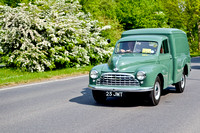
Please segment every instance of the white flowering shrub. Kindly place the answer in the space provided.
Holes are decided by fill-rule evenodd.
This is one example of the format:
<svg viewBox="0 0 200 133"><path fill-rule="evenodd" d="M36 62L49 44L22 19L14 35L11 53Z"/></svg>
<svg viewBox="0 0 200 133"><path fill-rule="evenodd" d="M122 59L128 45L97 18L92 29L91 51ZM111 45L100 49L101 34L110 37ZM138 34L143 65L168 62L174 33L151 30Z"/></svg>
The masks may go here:
<svg viewBox="0 0 200 133"><path fill-rule="evenodd" d="M111 28L108 26L102 27L98 26L99 22L96 20L91 20L90 15L85 13L81 11L81 6L77 0L70 0L48 1L37 0L33 6L33 4L27 4L29 5L22 4L18 7L14 8L7 6L0 6L0 52L2 52L3 57L2 57L7 66L19 68L26 71L44 71L50 69L56 68L71 67L77 67L90 64L94 65L98 63L105 62L111 54L112 48L109 48L105 39L101 35L101 31Z"/></svg>
<svg viewBox="0 0 200 133"><path fill-rule="evenodd" d="M1 46L0 47L0 64L2 62L1 57L3 54L3 50Z"/></svg>

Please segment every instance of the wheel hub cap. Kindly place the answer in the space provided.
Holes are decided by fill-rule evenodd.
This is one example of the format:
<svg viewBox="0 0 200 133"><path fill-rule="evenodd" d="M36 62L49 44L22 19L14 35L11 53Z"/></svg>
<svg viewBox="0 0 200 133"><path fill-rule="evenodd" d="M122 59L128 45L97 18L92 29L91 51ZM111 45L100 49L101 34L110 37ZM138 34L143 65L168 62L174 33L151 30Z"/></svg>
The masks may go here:
<svg viewBox="0 0 200 133"><path fill-rule="evenodd" d="M156 100L158 100L160 97L161 90L160 89L160 84L157 82L156 82L154 90L154 95Z"/></svg>
<svg viewBox="0 0 200 133"><path fill-rule="evenodd" d="M181 88L184 88L185 84L185 76L183 75L181 79Z"/></svg>

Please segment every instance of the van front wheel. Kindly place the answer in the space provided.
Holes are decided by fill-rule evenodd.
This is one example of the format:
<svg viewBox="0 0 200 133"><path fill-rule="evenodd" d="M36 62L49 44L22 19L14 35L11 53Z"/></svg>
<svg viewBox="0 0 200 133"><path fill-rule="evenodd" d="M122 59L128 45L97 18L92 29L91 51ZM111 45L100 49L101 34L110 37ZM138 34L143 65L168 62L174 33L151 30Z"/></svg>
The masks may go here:
<svg viewBox="0 0 200 133"><path fill-rule="evenodd" d="M162 87L161 86L161 82L159 77L157 77L154 84L153 91L150 92L149 97L150 99L149 100L151 105L155 106L158 105L158 104L160 100Z"/></svg>
<svg viewBox="0 0 200 133"><path fill-rule="evenodd" d="M181 81L180 81L175 84L176 92L181 93L184 91L186 83L186 76L183 72L182 76Z"/></svg>

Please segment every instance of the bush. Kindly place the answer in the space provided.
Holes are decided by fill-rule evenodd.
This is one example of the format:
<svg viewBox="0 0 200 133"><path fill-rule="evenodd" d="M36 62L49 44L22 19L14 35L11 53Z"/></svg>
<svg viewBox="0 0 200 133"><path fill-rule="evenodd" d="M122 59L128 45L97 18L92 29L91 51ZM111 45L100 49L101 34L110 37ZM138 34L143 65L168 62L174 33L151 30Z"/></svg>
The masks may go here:
<svg viewBox="0 0 200 133"><path fill-rule="evenodd" d="M81 6L78 1L72 0L47 1L43 1L37 0L34 5L30 3L28 5L22 4L16 8L12 8L8 6L0 6L0 28L1 26L0 35L0 47L3 51L3 59L7 66L19 68L26 71L44 71L48 69L68 67L78 67L84 65L94 65L98 63L105 62L111 54L112 49L107 46L107 42L101 35L102 31L110 28L110 26L100 27L98 20L90 20L90 14L86 14L80 10Z"/></svg>
<svg viewBox="0 0 200 133"><path fill-rule="evenodd" d="M19 5L19 3L27 3L36 1L34 0L0 0L0 4L11 6L11 7L15 7Z"/></svg>
<svg viewBox="0 0 200 133"><path fill-rule="evenodd" d="M83 9L85 12L89 12L91 13L93 18L98 20L103 23L101 24L104 25L111 25L111 29L104 31L103 30L103 34L106 38L111 39L111 43L108 45L113 46L114 46L117 41L117 40L121 38L121 34L124 30L122 25L119 22L117 18L116 9L118 8L117 5L118 2L114 0L79 0L81 5L82 5Z"/></svg>

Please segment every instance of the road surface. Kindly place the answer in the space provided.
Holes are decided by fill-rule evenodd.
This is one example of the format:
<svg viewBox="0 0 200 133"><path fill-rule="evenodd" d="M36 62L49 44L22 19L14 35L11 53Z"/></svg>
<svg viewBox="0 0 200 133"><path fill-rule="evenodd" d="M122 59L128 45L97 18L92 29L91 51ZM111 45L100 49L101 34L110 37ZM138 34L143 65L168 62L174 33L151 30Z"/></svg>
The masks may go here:
<svg viewBox="0 0 200 133"><path fill-rule="evenodd" d="M0 89L0 132L3 133L112 133L110 132L117 133L200 133L200 58L192 58L192 71L189 77L188 77L185 91L181 94L176 93L173 86L168 88L162 96L159 105L154 107L150 106L138 98L129 99L129 100L121 98L110 98L106 104L98 104L93 100L90 89L87 88L88 82L88 76L84 76L76 78L59 80L54 82L49 82L4 89Z"/></svg>

